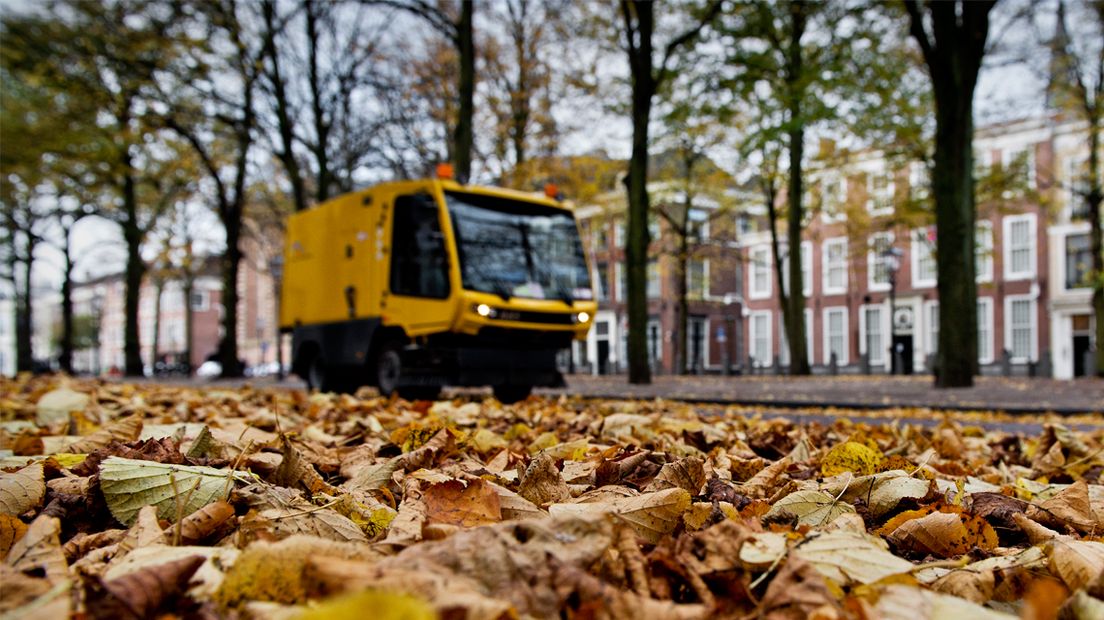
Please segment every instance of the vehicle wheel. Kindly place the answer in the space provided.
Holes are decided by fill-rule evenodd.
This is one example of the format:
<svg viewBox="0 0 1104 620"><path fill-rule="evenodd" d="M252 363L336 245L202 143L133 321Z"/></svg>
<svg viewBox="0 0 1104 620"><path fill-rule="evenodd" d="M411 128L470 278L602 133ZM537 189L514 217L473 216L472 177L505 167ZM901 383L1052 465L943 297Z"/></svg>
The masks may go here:
<svg viewBox="0 0 1104 620"><path fill-rule="evenodd" d="M397 341L391 341L382 345L375 359L375 383L381 395L389 396L397 391L399 382L402 375L401 344Z"/></svg>
<svg viewBox="0 0 1104 620"><path fill-rule="evenodd" d="M502 384L493 386L493 394L502 404L512 404L526 399L531 393L532 389L531 385Z"/></svg>

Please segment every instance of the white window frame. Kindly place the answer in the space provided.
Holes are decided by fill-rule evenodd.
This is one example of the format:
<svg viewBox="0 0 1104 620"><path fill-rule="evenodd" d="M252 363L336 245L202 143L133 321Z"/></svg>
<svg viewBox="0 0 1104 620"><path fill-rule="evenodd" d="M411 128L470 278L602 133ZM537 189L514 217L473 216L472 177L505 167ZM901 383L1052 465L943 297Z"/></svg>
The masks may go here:
<svg viewBox="0 0 1104 620"><path fill-rule="evenodd" d="M933 301L925 301L922 306L922 313L921 320L923 325L924 337L925 355L935 354L938 349L938 330L932 330L932 316L937 323L939 319L939 300Z"/></svg>
<svg viewBox="0 0 1104 620"><path fill-rule="evenodd" d="M710 238L710 212L703 209L691 209L688 218L688 224L692 222L700 222L700 235L696 242L701 243L707 242Z"/></svg>
<svg viewBox="0 0 1104 620"><path fill-rule="evenodd" d="M878 240L882 239L886 239L887 243L886 247L892 247L895 241L894 234L890 232L878 232L870 235L867 242L868 249L867 256L867 286L869 291L880 292L890 291L891 286L889 273L887 267L887 278L885 282L875 282L876 267L877 263L885 260L876 249L878 245Z"/></svg>
<svg viewBox="0 0 1104 620"><path fill-rule="evenodd" d="M1014 302L1023 301L1029 302L1029 314L1030 336L1029 357L1014 356L1010 359L1014 363L1024 363L1038 359L1038 347L1039 343L1037 299L1032 295L1009 295L1005 297L1004 304L1004 348L1012 352L1014 325L1013 324L1012 307Z"/></svg>
<svg viewBox="0 0 1104 620"><path fill-rule="evenodd" d="M993 281L993 265L994 261L993 254L994 247L993 242L993 226L991 220L979 220L975 226L975 260L976 282L980 283ZM978 242L984 239L984 244Z"/></svg>
<svg viewBox="0 0 1104 620"><path fill-rule="evenodd" d="M627 231L627 220L623 218L615 220L614 227L614 245L616 249L625 249L625 239Z"/></svg>
<svg viewBox="0 0 1104 620"><path fill-rule="evenodd" d="M890 344L888 340L890 330L888 316L889 311L887 303L867 304L860 305L859 324L860 337L859 342L860 354L869 354L869 362L871 366L885 366L887 362L886 355ZM877 310L879 315L879 328L883 346L877 353L875 358L874 352L868 351L867 339L869 324L866 317L868 310Z"/></svg>
<svg viewBox="0 0 1104 620"><path fill-rule="evenodd" d="M842 346L837 359L838 365L843 366L849 364L849 352L848 335L849 331L848 308L845 306L833 306L829 307L825 307L822 311L823 348L822 353L824 365L829 365L831 357L831 337L829 315L837 312L842 313Z"/></svg>
<svg viewBox="0 0 1104 620"><path fill-rule="evenodd" d="M1003 246L1004 274L1004 280L1021 280L1032 279L1036 278L1037 246L1036 214L1032 213L1017 214L1003 217L1002 246ZM1026 222L1029 230L1028 238L1029 262L1028 269L1021 271L1013 271L1012 254L1014 249L1012 245L1012 227L1019 222Z"/></svg>
<svg viewBox="0 0 1104 620"><path fill-rule="evenodd" d="M760 244L752 247L749 253L751 266L749 284L748 298L755 300L771 298L773 289L772 251L771 246L764 244ZM756 287L756 270L761 266L766 269L765 285L765 289L760 289ZM761 254L764 258L761 261L757 256Z"/></svg>
<svg viewBox="0 0 1104 620"><path fill-rule="evenodd" d="M896 189L895 184L895 176L892 170L886 169L881 169L867 174L867 211L873 216L891 215L894 211L894 201ZM875 188L875 179L882 178L886 179L886 185L883 191L879 194ZM880 208L877 205L879 200L887 200L888 205Z"/></svg>
<svg viewBox="0 0 1104 620"><path fill-rule="evenodd" d="M1027 187L1033 189L1037 189L1037 171L1036 162L1035 143L1030 143L1021 148L1010 151L1007 156L1007 163L1010 167L1021 154L1025 154L1026 158L1027 168L1026 172L1028 176L1027 181ZM1002 161L1002 165L1006 162Z"/></svg>
<svg viewBox="0 0 1104 620"><path fill-rule="evenodd" d="M930 227L924 227L911 230L911 266L912 288L931 288L937 285L937 265L933 272L929 279L922 277L921 268L921 260L928 256L935 264L934 249L926 240Z"/></svg>
<svg viewBox="0 0 1104 620"><path fill-rule="evenodd" d="M769 366L773 364L772 318L773 312L769 310L762 310L760 311L752 311L749 315L749 353L754 362L762 366ZM761 336L758 332L756 325L760 319L764 320L766 332L765 337L765 358L761 359L755 355L756 351L755 341Z"/></svg>
<svg viewBox="0 0 1104 620"><path fill-rule="evenodd" d="M912 200L918 201L928 199L931 195L931 191L930 174L926 164L922 162L913 162L909 169L909 194Z"/></svg>
<svg viewBox="0 0 1104 620"><path fill-rule="evenodd" d="M658 258L648 260L646 264L646 298L652 300L661 299L663 295L663 281ZM653 280L655 283L655 291L650 290ZM654 279L652 278L654 265Z"/></svg>
<svg viewBox="0 0 1104 620"><path fill-rule="evenodd" d="M990 364L995 360L994 353L995 336L994 331L994 317L993 310L994 306L992 297L979 297L977 300L978 310L977 314L979 323L978 327L979 341L978 363L983 364ZM982 342L980 336L983 325L988 336L988 351L981 350ZM986 307L984 325L981 309L982 305Z"/></svg>
<svg viewBox="0 0 1104 620"><path fill-rule="evenodd" d="M834 237L824 241L822 245L822 291L823 295L846 294L848 281L848 263L847 256L848 250L846 237ZM830 247L838 245L842 246L842 266L843 272L842 285L837 287L830 286L830 275L832 268L832 264L829 258Z"/></svg>
<svg viewBox="0 0 1104 620"><path fill-rule="evenodd" d="M847 175L840 174L840 176L826 178L821 181L822 195L822 208L821 218L826 223L837 223L846 220L846 208L848 184Z"/></svg>

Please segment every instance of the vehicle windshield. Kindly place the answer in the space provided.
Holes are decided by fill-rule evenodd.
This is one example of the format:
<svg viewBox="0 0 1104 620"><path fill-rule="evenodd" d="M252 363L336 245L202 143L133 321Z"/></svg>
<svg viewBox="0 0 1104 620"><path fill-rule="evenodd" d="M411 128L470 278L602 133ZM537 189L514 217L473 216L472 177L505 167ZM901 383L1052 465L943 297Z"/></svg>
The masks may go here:
<svg viewBox="0 0 1104 620"><path fill-rule="evenodd" d="M571 212L533 203L461 192L445 192L460 261L464 289L498 294L505 299L516 297L539 299L560 299L569 304L578 299L592 299L589 276L576 224Z"/></svg>

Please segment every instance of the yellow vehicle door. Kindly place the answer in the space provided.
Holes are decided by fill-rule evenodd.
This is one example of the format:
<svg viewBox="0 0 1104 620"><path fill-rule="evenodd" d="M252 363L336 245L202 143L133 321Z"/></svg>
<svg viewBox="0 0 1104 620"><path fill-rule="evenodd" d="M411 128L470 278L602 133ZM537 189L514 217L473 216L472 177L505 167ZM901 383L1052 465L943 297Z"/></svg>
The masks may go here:
<svg viewBox="0 0 1104 620"><path fill-rule="evenodd" d="M387 284L381 306L382 324L402 326L410 337L430 334L448 330L453 320L456 294L451 277L451 261L445 234L446 226L439 203L428 186L405 192L400 191L387 198L390 224L385 251L389 258L384 279Z"/></svg>

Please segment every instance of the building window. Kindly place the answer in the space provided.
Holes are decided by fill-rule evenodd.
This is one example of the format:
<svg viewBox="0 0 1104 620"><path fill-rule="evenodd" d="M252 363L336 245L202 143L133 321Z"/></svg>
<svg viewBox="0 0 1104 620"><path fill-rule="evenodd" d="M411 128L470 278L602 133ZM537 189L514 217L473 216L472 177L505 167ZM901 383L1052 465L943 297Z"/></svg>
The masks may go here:
<svg viewBox="0 0 1104 620"><path fill-rule="evenodd" d="M766 366L772 364L771 339L771 311L757 311L750 314L750 354L756 364Z"/></svg>
<svg viewBox="0 0 1104 620"><path fill-rule="evenodd" d="M614 266L614 290L616 301L623 303L626 301L625 296L627 289L625 282L625 269L623 263L616 263Z"/></svg>
<svg viewBox="0 0 1104 620"><path fill-rule="evenodd" d="M842 176L834 179L830 178L825 179L820 183L822 208L822 217L824 221L829 223L842 221L845 217L845 207L847 200L847 178Z"/></svg>
<svg viewBox="0 0 1104 620"><path fill-rule="evenodd" d="M623 218L616 221L614 231L614 244L616 248L621 249L625 248L626 228L626 222Z"/></svg>
<svg viewBox="0 0 1104 620"><path fill-rule="evenodd" d="M659 219L654 213L649 216L648 224L649 241L656 241L660 239L661 233Z"/></svg>
<svg viewBox="0 0 1104 620"><path fill-rule="evenodd" d="M209 293L206 291L191 291L191 309L195 312L206 312L209 308Z"/></svg>
<svg viewBox="0 0 1104 620"><path fill-rule="evenodd" d="M895 190L894 178L891 171L879 171L868 175L868 193L867 208L873 214L878 215L892 213L894 206L893 202Z"/></svg>
<svg viewBox="0 0 1104 620"><path fill-rule="evenodd" d="M650 363L654 367L662 360L662 326L657 318L649 318L647 329L647 343Z"/></svg>
<svg viewBox="0 0 1104 620"><path fill-rule="evenodd" d="M1036 359L1036 331L1035 300L1030 296L1007 296L1006 301L1006 345L1012 356L1012 361L1021 363Z"/></svg>
<svg viewBox="0 0 1104 620"><path fill-rule="evenodd" d="M771 297L771 250L769 246L763 245L751 249L751 289L748 296L753 299L763 299Z"/></svg>
<svg viewBox="0 0 1104 620"><path fill-rule="evenodd" d="M1089 234L1085 233L1066 236L1065 247L1065 286L1066 290L1091 287L1090 276L1092 270L1092 262L1091 243Z"/></svg>
<svg viewBox="0 0 1104 620"><path fill-rule="evenodd" d="M596 266L596 277L595 275L598 302L604 302L609 300L609 267L607 262L599 262Z"/></svg>
<svg viewBox="0 0 1104 620"><path fill-rule="evenodd" d="M835 354L838 364L844 365L848 363L848 356L846 334L847 336L847 307L833 307L824 309L823 319L824 327L824 364L830 364L832 354Z"/></svg>
<svg viewBox="0 0 1104 620"><path fill-rule="evenodd" d="M1036 217L1034 213L1004 217L1004 247L1005 279L1009 280L1026 279L1034 278L1036 257L1035 246L1035 229Z"/></svg>
<svg viewBox="0 0 1104 620"><path fill-rule="evenodd" d="M868 288L873 291L882 291L890 289L890 272L885 254L893 244L893 233L876 233L870 237L868 245L869 249L867 256L868 276Z"/></svg>
<svg viewBox="0 0 1104 620"><path fill-rule="evenodd" d="M935 354L938 352L939 344L939 304L936 300L930 302L926 302L924 306L926 334L926 348L928 353Z"/></svg>
<svg viewBox="0 0 1104 620"><path fill-rule="evenodd" d="M992 336L993 328L993 314L992 310L993 300L989 297L985 297L977 299L977 306L978 328L977 336L978 342L978 362L984 364L993 362L993 340Z"/></svg>
<svg viewBox="0 0 1104 620"><path fill-rule="evenodd" d="M931 177L930 170L926 164L921 162L914 162L909 169L909 192L912 201L925 201L930 197L931 191Z"/></svg>
<svg viewBox="0 0 1104 620"><path fill-rule="evenodd" d="M934 226L913 230L912 255L912 283L914 288L922 288L935 286L937 279L937 271L934 253L935 239L935 231Z"/></svg>
<svg viewBox="0 0 1104 620"><path fill-rule="evenodd" d="M975 230L975 265L977 282L991 282L993 275L993 243L992 222L987 220L977 222Z"/></svg>
<svg viewBox="0 0 1104 620"><path fill-rule="evenodd" d="M658 261L655 259L648 261L646 269L646 294L648 299L659 299L661 296L661 287Z"/></svg>
<svg viewBox="0 0 1104 620"><path fill-rule="evenodd" d="M861 328L864 351L868 356L869 364L874 365L885 365L885 343L884 308L879 305L862 306L862 324Z"/></svg>
<svg viewBox="0 0 1104 620"><path fill-rule="evenodd" d="M1088 164L1087 159L1071 159L1067 161L1067 181L1066 185L1068 189L1067 203L1068 220L1083 220L1088 218L1089 212L1087 197L1089 190Z"/></svg>
<svg viewBox="0 0 1104 620"><path fill-rule="evenodd" d="M1017 174L1025 187L1033 190L1036 186L1036 166L1034 149L1034 145L1029 145L1022 150L1012 154L1009 164Z"/></svg>
<svg viewBox="0 0 1104 620"><path fill-rule="evenodd" d="M687 236L692 242L701 243L709 240L709 213L705 211L691 208L687 223Z"/></svg>
<svg viewBox="0 0 1104 620"><path fill-rule="evenodd" d="M687 294L690 299L705 299L708 295L708 289L707 285L708 277L708 261L705 259L692 259L687 262Z"/></svg>
<svg viewBox="0 0 1104 620"><path fill-rule="evenodd" d="M824 241L822 262L823 272L823 294L840 294L846 292L847 282L847 242L846 238L835 238Z"/></svg>

